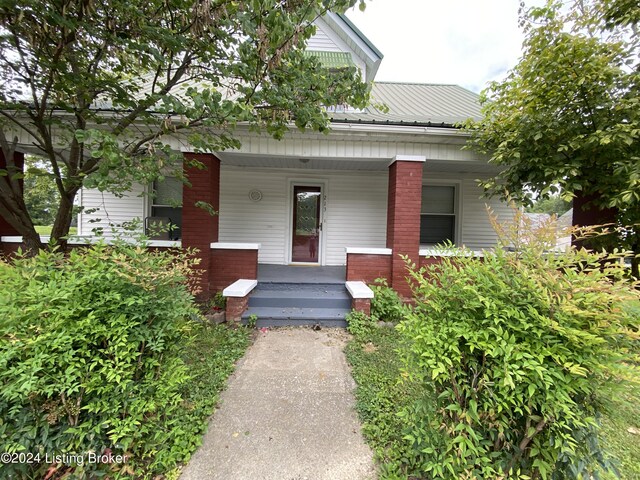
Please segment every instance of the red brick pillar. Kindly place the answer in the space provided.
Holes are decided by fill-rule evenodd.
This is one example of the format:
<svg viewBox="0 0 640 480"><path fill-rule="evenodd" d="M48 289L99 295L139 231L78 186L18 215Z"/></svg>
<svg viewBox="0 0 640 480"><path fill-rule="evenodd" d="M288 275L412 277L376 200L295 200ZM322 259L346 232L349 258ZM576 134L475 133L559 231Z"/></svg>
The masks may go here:
<svg viewBox="0 0 640 480"><path fill-rule="evenodd" d="M391 275L390 284L403 297L411 298L411 290L406 279L407 273L405 264L400 255L407 255L413 263L419 264L420 228L420 216L422 196L422 175L425 156L396 156L390 165L388 177L389 181L388 192L387 223L387 247L392 249Z"/></svg>
<svg viewBox="0 0 640 480"><path fill-rule="evenodd" d="M572 225L575 227L581 227L595 225L615 224L617 219L618 210L614 208L606 208L602 209L592 203L599 198L597 195L581 195L578 193L573 201L573 210ZM572 244L577 247L598 248L598 239L591 240L579 240L572 235Z"/></svg>
<svg viewBox="0 0 640 480"><path fill-rule="evenodd" d="M370 316L371 314L371 298L353 298L352 301L352 310L363 312L365 315Z"/></svg>
<svg viewBox="0 0 640 480"><path fill-rule="evenodd" d="M0 181L9 182L9 176L14 175L23 170L24 164L24 154L20 152L14 152L13 158L17 171L9 172L9 175L0 175ZM20 235L16 229L5 219L3 215L0 215L0 236L16 236ZM2 149L0 149L0 170L7 170L7 163ZM20 180L20 184L22 185L22 180ZM4 212L4 208L0 207Z"/></svg>
<svg viewBox="0 0 640 480"><path fill-rule="evenodd" d="M219 227L219 218L217 213L219 209L220 173L220 160L212 154L185 153L184 172L191 186L185 184L183 192L182 223L182 246L186 248L197 248L201 262L198 267L201 273L200 280L202 291L201 296L207 299L210 294L210 288L209 269L211 253L210 244L218 241ZM212 215L206 210L195 205L198 201L210 204L217 214ZM191 163L195 161L200 163L205 168L199 168Z"/></svg>

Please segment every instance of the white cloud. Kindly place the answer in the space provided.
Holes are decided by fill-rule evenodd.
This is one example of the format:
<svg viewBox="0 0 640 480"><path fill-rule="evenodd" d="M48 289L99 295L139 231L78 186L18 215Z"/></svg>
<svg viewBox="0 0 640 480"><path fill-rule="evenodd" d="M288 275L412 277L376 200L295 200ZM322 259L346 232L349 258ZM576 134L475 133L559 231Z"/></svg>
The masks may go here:
<svg viewBox="0 0 640 480"><path fill-rule="evenodd" d="M365 12L353 9L346 14L385 56L377 75L376 80L458 84L477 92L484 88L489 81L503 78L508 69L516 64L520 55L523 36L518 26L518 0L449 0L445 2L432 0L368 0Z"/></svg>

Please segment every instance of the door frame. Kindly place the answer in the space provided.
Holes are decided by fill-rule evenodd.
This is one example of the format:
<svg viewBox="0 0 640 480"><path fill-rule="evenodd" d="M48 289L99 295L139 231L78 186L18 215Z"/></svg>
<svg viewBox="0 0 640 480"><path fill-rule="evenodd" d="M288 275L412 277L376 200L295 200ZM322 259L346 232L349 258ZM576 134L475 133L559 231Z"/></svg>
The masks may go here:
<svg viewBox="0 0 640 480"><path fill-rule="evenodd" d="M314 178L293 178L288 179L287 198L287 224L286 233L287 239L285 243L285 260L287 264L294 265L300 265L321 266L325 264L326 239L326 230L325 226L327 199L327 180ZM300 262L292 262L292 255L293 219L293 207L294 203L293 199L294 189L296 187L319 187L321 190L320 215L319 221L321 226L320 234L318 238L319 243L318 250L318 263Z"/></svg>

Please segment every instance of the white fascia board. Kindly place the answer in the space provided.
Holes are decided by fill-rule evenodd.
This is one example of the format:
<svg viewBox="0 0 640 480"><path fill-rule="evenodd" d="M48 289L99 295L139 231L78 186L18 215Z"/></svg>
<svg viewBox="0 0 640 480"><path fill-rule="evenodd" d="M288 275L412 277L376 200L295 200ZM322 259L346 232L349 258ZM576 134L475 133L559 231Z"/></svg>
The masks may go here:
<svg viewBox="0 0 640 480"><path fill-rule="evenodd" d="M372 50L360 36L356 34L348 24L338 15L332 12L328 12L324 18L325 23L340 37L344 36L344 40L353 49L364 60L367 65L367 76L366 81L369 82L373 80L382 61L382 57Z"/></svg>
<svg viewBox="0 0 640 480"><path fill-rule="evenodd" d="M451 127L434 127L420 126L375 124L357 123L355 120L354 123L330 123L330 131L342 132L347 131L353 132L376 133L385 133L395 135L405 134L416 135L427 135L453 137L452 136L465 138L470 137L470 134L459 129Z"/></svg>
<svg viewBox="0 0 640 480"><path fill-rule="evenodd" d="M22 243L22 236L2 236L1 238L0 236L0 241L4 243Z"/></svg>
<svg viewBox="0 0 640 480"><path fill-rule="evenodd" d="M240 250L258 250L262 247L260 243L242 243L220 242L215 242L210 244L210 249L217 249Z"/></svg>
<svg viewBox="0 0 640 480"><path fill-rule="evenodd" d="M484 257L484 252L477 250L467 250L463 251L457 250L458 251L445 250L434 248L421 248L419 251L419 256L430 257L456 257L460 256L471 257Z"/></svg>
<svg viewBox="0 0 640 480"><path fill-rule="evenodd" d="M345 247L346 254L376 255L392 255L392 249L388 248L372 248L350 247Z"/></svg>
<svg viewBox="0 0 640 480"><path fill-rule="evenodd" d="M392 160L389 165L389 166L398 161L409 162L417 162L424 163L426 160L426 156L422 155L396 155Z"/></svg>
<svg viewBox="0 0 640 480"><path fill-rule="evenodd" d="M88 245L103 242L107 244L113 244L115 240L102 237L92 236L71 236L68 240L68 245ZM142 242L145 246L152 247L166 247L181 248L181 241L161 240L150 240ZM23 236L0 236L0 241L4 243L23 243ZM40 238L41 242L46 244L50 241L50 236L46 235L41 235ZM134 239L125 238L121 240L131 244L141 243Z"/></svg>
<svg viewBox="0 0 640 480"><path fill-rule="evenodd" d="M161 240L150 240L146 242L146 245L152 247L167 247L180 248L182 245L181 241Z"/></svg>

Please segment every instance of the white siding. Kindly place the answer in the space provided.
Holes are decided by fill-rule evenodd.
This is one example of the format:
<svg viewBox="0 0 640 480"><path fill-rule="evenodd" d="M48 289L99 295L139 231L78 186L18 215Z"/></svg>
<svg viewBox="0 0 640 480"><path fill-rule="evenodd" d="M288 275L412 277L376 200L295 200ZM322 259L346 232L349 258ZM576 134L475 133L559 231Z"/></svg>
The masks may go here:
<svg viewBox="0 0 640 480"><path fill-rule="evenodd" d="M219 237L219 242L241 242L260 243L259 262L264 263L284 263L285 233L287 229L287 187L285 175L275 172L261 171L221 166ZM260 190L263 198L258 202L254 202L249 199L249 192L254 189Z"/></svg>
<svg viewBox="0 0 640 480"><path fill-rule="evenodd" d="M387 172L373 173L334 174L330 180L327 204L326 235L326 264L331 265L346 265L345 247L386 247L387 194L388 180Z"/></svg>
<svg viewBox="0 0 640 480"><path fill-rule="evenodd" d="M315 21L316 29L316 33L307 41L307 50L317 51L338 52L343 52L350 53L354 64L361 70L363 78L366 77L366 62L336 34L321 18Z"/></svg>
<svg viewBox="0 0 640 480"><path fill-rule="evenodd" d="M507 222L513 220L513 212L508 205L497 198L482 198L483 191L477 184L473 178L465 178L463 192L463 216L462 243L467 247L474 250L493 247L497 240L496 234L490 223L487 205L492 210L492 214L496 216L500 222Z"/></svg>
<svg viewBox="0 0 640 480"><path fill-rule="evenodd" d="M322 51L339 52L345 51L329 35L330 30L324 21L319 19L316 23L316 33L308 40L307 45L308 50Z"/></svg>
<svg viewBox="0 0 640 480"><path fill-rule="evenodd" d="M337 171L253 168L221 165L220 225L219 241L260 243L259 263L285 264L289 259L290 238L291 182L324 183L326 197L321 254L326 265L343 265L345 261L345 247L386 247L387 189L388 181L387 172ZM513 214L507 205L495 199L481 198L482 192L474 180L483 175L478 173L453 174L428 172L424 176L424 183L432 181L459 185L459 244L472 249L488 248L495 244L496 236L490 224L486 209L488 204L501 219L510 220ZM99 208L95 213L81 213L79 224L79 235L91 235L94 227L103 227L106 238L112 236L110 224L117 225L135 218L144 219L147 199L138 195L143 192L143 186L137 186L133 192L121 198L94 190L82 190L82 202L86 209ZM252 203L248 193L255 188L263 193L261 201ZM101 219L91 224L90 219Z"/></svg>
<svg viewBox="0 0 640 480"><path fill-rule="evenodd" d="M292 182L301 183L324 182L326 202L323 220L324 224L323 239L324 265L343 265L346 261L344 247L377 247L385 245L386 231L387 172L312 172L300 170L253 169L223 165L221 169L220 242L260 242L259 262L280 264L288 262L290 227L290 187ZM262 191L262 201L252 202L248 195L253 188Z"/></svg>
<svg viewBox="0 0 640 480"><path fill-rule="evenodd" d="M82 189L81 200L84 210L79 216L78 235L93 235L93 228L102 227L105 238L113 238L113 230L118 231L122 223L137 219L143 220L145 213L146 197L139 196L144 192L144 186L136 185L131 192L122 197L117 197L112 194L92 189Z"/></svg>
<svg viewBox="0 0 640 480"><path fill-rule="evenodd" d="M374 135L343 135L335 130L327 136L320 138L296 132L289 132L286 141L281 141L265 136L238 133L238 138L242 143L238 153L246 154L322 158L341 158L384 159L388 163L395 155L422 155L431 161L484 162L483 158L473 151L462 149L465 138L454 138L455 142L443 144L437 143L438 139L432 139L431 143L420 141L412 141L419 136L393 140L378 138Z"/></svg>

